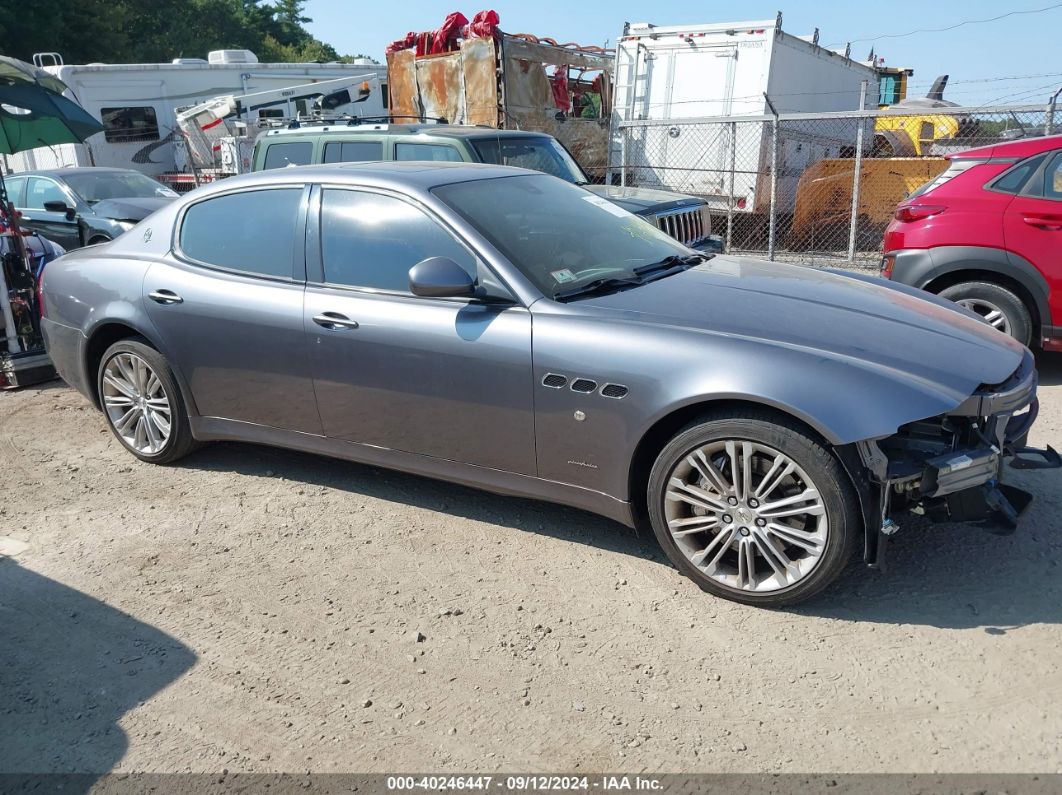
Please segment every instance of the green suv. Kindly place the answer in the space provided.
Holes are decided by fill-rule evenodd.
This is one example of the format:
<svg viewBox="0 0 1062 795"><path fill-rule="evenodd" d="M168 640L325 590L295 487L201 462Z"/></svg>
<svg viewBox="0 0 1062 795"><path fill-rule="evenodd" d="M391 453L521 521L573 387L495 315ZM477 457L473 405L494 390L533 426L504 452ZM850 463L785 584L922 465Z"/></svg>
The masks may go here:
<svg viewBox="0 0 1062 795"><path fill-rule="evenodd" d="M712 235L709 211L705 201L692 196L650 189L592 184L568 151L553 137L544 133L442 124L387 124L365 123L353 125L341 121L336 123L311 124L266 130L257 137L253 153L252 170L259 171L290 166L362 161L438 161L477 162L522 167L547 173L580 186L630 212L646 218L668 234L694 249L711 252L721 250L721 238Z"/></svg>

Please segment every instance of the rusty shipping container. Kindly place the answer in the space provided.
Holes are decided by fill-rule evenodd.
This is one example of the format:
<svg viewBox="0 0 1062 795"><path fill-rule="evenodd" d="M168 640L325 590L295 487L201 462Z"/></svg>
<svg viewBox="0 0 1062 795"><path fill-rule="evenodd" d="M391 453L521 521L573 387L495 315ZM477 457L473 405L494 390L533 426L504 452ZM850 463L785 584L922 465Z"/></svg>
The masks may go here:
<svg viewBox="0 0 1062 795"><path fill-rule="evenodd" d="M592 178L602 178L606 166L613 62L612 54L598 48L583 48L547 43L522 34L501 34L498 38L476 37L463 40L458 49L446 53L416 56L413 49L398 50L387 55L390 110L398 122L444 117L451 124L483 125L504 129L529 130L551 134L563 143Z"/></svg>

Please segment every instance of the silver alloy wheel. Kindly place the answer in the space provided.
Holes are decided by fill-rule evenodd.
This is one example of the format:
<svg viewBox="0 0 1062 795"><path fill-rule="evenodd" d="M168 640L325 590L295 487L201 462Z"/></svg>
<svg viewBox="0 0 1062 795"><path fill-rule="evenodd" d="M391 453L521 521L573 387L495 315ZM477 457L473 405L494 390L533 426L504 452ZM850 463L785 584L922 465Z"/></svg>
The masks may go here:
<svg viewBox="0 0 1062 795"><path fill-rule="evenodd" d="M976 313L996 329L1010 335L1012 334L1009 320L1001 308L990 302L980 298L967 298L957 300L956 303Z"/></svg>
<svg viewBox="0 0 1062 795"><path fill-rule="evenodd" d="M808 576L822 559L830 529L821 493L804 470L787 455L765 444L746 440L718 440L692 450L674 466L669 478L663 511L673 540L694 566L721 585L744 592L770 592L789 587Z"/></svg>
<svg viewBox="0 0 1062 795"><path fill-rule="evenodd" d="M172 406L161 380L148 363L135 353L121 352L113 356L105 365L102 381L102 399L109 422L121 438L132 448L144 455L158 454L167 443L171 432Z"/></svg>

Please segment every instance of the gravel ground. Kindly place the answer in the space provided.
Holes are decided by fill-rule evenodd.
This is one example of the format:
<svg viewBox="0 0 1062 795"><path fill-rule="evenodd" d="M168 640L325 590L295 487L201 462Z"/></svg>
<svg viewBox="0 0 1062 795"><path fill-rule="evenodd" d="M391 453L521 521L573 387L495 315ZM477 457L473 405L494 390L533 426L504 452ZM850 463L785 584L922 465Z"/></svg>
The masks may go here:
<svg viewBox="0 0 1062 795"><path fill-rule="evenodd" d="M235 444L212 445L171 469L146 466L124 453L83 398L59 383L0 395L0 738L0 771L541 771L1054 772L1062 770L1062 679L1058 668L1062 614L1060 472L1013 472L1011 479L1038 497L1018 534L999 538L975 529L907 523L893 543L888 574L853 566L840 582L812 603L784 613L750 609L706 596L671 569L652 541L593 515L322 458ZM1040 357L1042 413L1031 442L1062 447L1062 355Z"/></svg>

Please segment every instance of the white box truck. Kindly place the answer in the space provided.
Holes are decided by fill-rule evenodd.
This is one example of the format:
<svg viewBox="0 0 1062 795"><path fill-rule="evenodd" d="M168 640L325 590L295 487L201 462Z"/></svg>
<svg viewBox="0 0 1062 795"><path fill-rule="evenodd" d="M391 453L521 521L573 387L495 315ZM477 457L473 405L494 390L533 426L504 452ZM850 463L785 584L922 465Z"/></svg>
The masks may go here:
<svg viewBox="0 0 1062 795"><path fill-rule="evenodd" d="M846 54L818 46L818 33L802 38L782 31L780 13L775 20L668 26L645 23L626 24L617 42L612 132L609 151L610 178L628 184L660 188L703 196L715 212L766 212L770 199L771 123L764 119L776 113L823 113L859 110L862 85L866 81L867 108L876 106L879 76L872 63L855 61ZM857 120L821 118L807 121L785 121L780 128L778 152L777 213L793 211L797 179L816 160L851 155L856 140Z"/></svg>
<svg viewBox="0 0 1062 795"><path fill-rule="evenodd" d="M372 97L358 107L360 115L379 116L387 113L386 66L362 59L352 63L259 63L252 52L245 50L223 50L210 53L209 59L175 59L173 63L65 65L57 53L34 56L35 63L60 79L69 87L68 95L104 124L104 131L79 144L42 147L8 157L8 165L13 172L74 166L100 166L130 168L154 177L178 170L174 142L179 133L174 109L192 106L219 95L243 95L296 86L305 89L309 83L376 74ZM310 101L302 92L253 109L254 118L294 117L298 112L307 113Z"/></svg>

